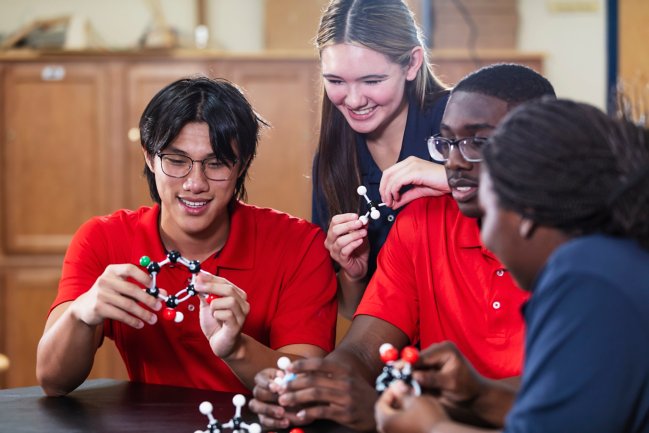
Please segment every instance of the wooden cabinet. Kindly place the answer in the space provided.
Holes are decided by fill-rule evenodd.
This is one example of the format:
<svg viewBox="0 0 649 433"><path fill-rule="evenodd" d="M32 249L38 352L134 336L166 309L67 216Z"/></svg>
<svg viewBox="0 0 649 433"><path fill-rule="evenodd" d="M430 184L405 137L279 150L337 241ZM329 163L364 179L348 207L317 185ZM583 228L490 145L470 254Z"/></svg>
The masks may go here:
<svg viewBox="0 0 649 433"><path fill-rule="evenodd" d="M63 255L72 236L79 226L91 216L105 214L120 208L134 208L151 203L146 182L142 174L144 161L139 142L138 126L141 112L154 94L176 78L198 74L227 78L242 87L253 106L272 126L262 134L258 155L251 167L247 188L249 203L277 208L305 218L310 216L310 167L316 132L317 98L316 60L312 58L228 58L197 56L182 59L150 56L68 56L27 59L4 59L0 62L0 187L0 351L10 357L11 365L8 371L0 375L0 387L35 385L35 353L49 307L55 297ZM126 372L112 342L107 339L97 355L91 377L126 378Z"/></svg>

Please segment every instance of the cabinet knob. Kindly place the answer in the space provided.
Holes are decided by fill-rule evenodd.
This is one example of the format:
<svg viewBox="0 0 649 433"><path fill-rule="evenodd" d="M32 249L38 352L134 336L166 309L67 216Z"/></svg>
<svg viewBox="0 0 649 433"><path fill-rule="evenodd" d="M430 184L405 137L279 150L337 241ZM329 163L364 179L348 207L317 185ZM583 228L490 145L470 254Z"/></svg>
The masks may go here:
<svg viewBox="0 0 649 433"><path fill-rule="evenodd" d="M128 138L131 142L139 142L140 138L140 135L139 128L135 127L133 127L129 129L127 134Z"/></svg>
<svg viewBox="0 0 649 433"><path fill-rule="evenodd" d="M44 67L41 71L41 77L43 81L60 81L64 79L66 72L65 67L58 65L49 65Z"/></svg>

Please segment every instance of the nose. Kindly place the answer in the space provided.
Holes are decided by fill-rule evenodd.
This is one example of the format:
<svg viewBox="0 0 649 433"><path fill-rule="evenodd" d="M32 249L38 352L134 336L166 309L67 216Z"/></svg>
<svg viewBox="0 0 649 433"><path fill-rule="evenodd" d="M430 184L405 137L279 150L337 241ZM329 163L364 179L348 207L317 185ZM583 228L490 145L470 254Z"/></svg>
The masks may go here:
<svg viewBox="0 0 649 433"><path fill-rule="evenodd" d="M347 93L345 99L345 104L352 109L360 108L366 105L366 100L357 85L349 85Z"/></svg>
<svg viewBox="0 0 649 433"><path fill-rule="evenodd" d="M456 143L450 147L448 159L445 164L445 167L450 170L470 170L472 167L472 163L465 160L461 153Z"/></svg>
<svg viewBox="0 0 649 433"><path fill-rule="evenodd" d="M194 162L194 163L190 171L187 175L183 184L183 188L187 191L194 193L199 193L205 191L209 189L209 183L204 173L202 164L199 162Z"/></svg>

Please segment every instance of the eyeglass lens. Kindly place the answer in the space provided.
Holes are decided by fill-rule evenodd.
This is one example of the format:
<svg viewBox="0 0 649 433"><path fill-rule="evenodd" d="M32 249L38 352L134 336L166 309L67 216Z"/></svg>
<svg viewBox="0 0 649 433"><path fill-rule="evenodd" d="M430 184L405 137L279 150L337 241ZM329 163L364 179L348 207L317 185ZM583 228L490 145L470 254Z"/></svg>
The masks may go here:
<svg viewBox="0 0 649 433"><path fill-rule="evenodd" d="M454 140L442 137L430 137L427 143L430 155L433 160L439 162L445 162L448 160L452 146L457 146L462 156L466 161L473 162L480 162L482 159L481 152L481 148L486 141L486 138L480 137L470 137L457 140Z"/></svg>
<svg viewBox="0 0 649 433"><path fill-rule="evenodd" d="M191 171L194 163L200 163L206 177L211 180L220 181L229 180L234 164L230 165L220 161L215 157L202 160L193 160L185 155L165 154L159 154L162 162L162 169L165 174L171 177L181 178L187 176Z"/></svg>

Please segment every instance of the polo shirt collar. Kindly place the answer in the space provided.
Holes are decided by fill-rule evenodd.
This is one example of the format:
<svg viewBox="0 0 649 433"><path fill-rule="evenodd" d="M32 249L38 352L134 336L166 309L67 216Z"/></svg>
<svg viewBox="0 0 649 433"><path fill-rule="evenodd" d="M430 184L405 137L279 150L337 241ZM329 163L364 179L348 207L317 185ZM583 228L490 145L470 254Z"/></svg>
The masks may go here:
<svg viewBox="0 0 649 433"><path fill-rule="evenodd" d="M480 230L477 219L463 216L457 223L461 226L461 230L457 230L458 235L456 240L460 248L480 248L482 253L483 254L497 260L496 256L483 245L480 238Z"/></svg>
<svg viewBox="0 0 649 433"><path fill-rule="evenodd" d="M235 201L232 207L230 218L230 230L225 244L221 250L217 254L219 268L239 269L250 269L254 268L255 247L257 244L257 225L255 219L255 214L252 207L239 201Z"/></svg>
<svg viewBox="0 0 649 433"><path fill-rule="evenodd" d="M254 248L257 236L257 226L255 222L255 214L251 211L251 207L235 200L230 216L230 230L225 245L215 256L219 268L240 269L251 269L254 265ZM147 241L141 244L150 246L151 250L145 254L151 257L164 257L167 252L162 242L159 231L159 224L160 206L156 204L148 211L143 214L140 227L142 235Z"/></svg>

